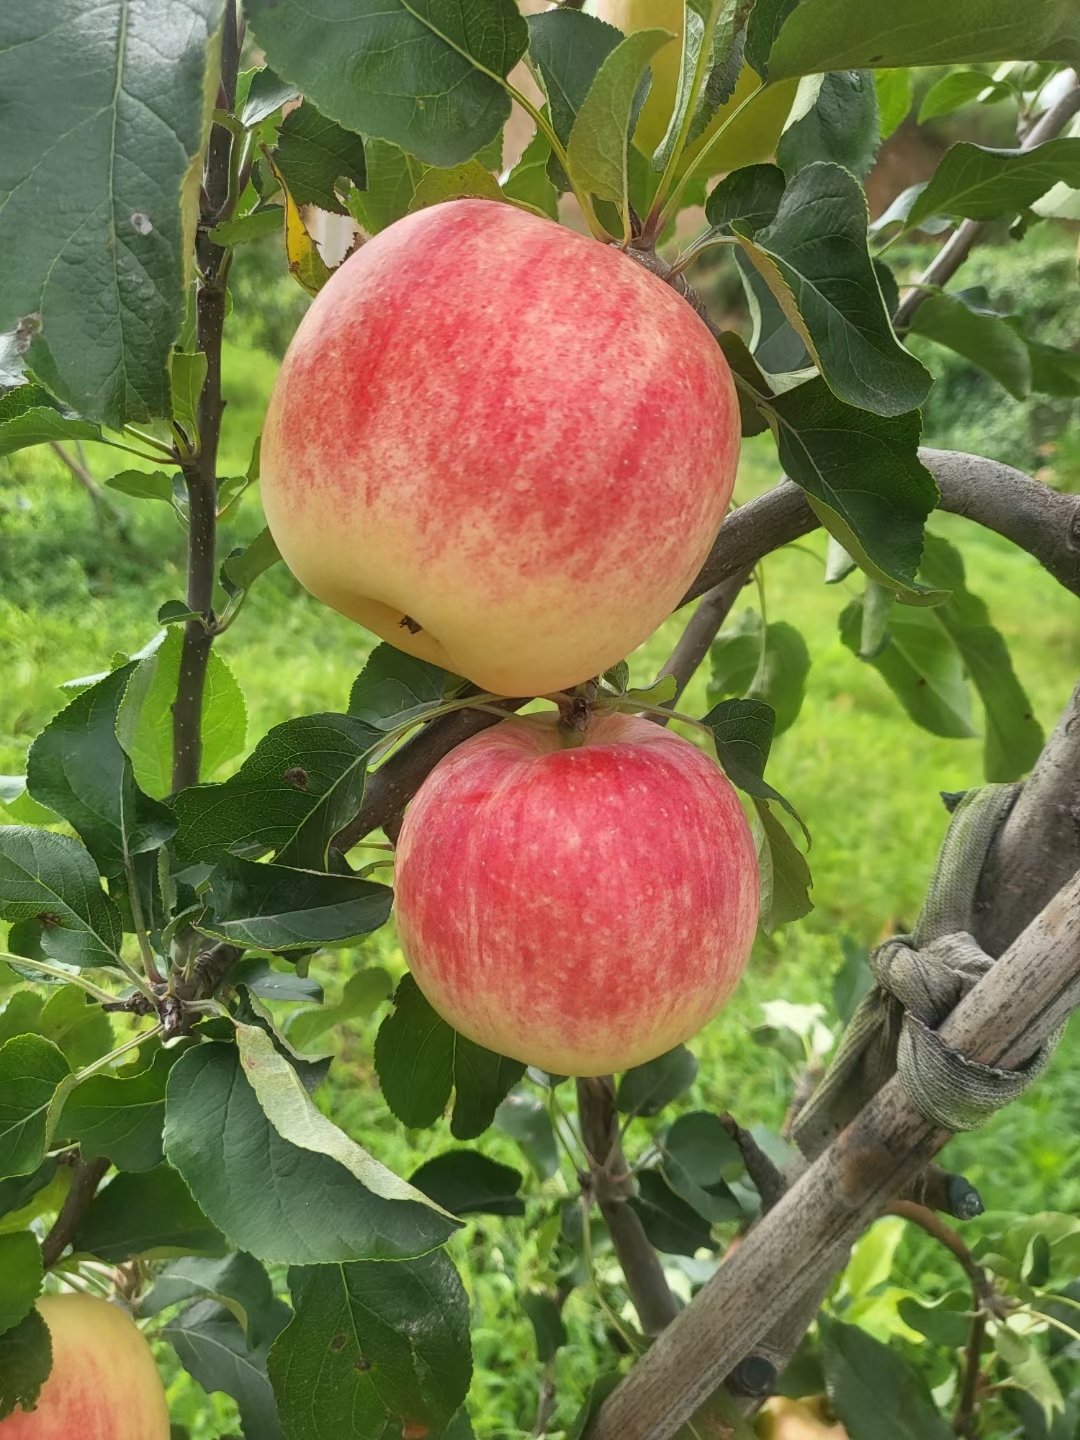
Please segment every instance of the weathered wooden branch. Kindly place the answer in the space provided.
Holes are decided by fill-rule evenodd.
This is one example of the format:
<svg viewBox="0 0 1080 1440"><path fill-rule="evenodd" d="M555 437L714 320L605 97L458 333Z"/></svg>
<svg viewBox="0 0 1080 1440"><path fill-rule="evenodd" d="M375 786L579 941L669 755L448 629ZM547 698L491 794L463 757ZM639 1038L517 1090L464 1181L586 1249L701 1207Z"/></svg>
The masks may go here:
<svg viewBox="0 0 1080 1440"><path fill-rule="evenodd" d="M1078 685L1026 783L987 860L976 899L977 937L988 954L997 955L1012 942L1030 917L1080 868L1080 689Z"/></svg>
<svg viewBox="0 0 1080 1440"><path fill-rule="evenodd" d="M738 1250L658 1338L602 1408L589 1440L667 1440L770 1329L829 1272L835 1261L899 1190L951 1137L917 1112L899 1077L893 1077L747 1236ZM940 1030L946 1042L975 1062L1009 1068L1022 1066L1080 1002L1080 880L1077 876L1052 899L989 972L958 1005Z"/></svg>

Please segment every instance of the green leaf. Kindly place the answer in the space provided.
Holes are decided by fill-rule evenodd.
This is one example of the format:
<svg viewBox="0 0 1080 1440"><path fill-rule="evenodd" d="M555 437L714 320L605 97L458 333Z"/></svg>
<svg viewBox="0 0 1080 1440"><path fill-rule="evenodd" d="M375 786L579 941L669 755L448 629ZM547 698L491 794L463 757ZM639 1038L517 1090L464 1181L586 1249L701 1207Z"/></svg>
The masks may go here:
<svg viewBox="0 0 1080 1440"><path fill-rule="evenodd" d="M401 0L317 0L314 4L290 0L250 0L245 12L268 61L282 77L295 83L321 112L349 130L390 140L429 164L449 166L468 159L498 134L511 112L511 102L498 77L505 77L525 51L529 34L513 0L491 0L479 16L456 0L428 0L408 6Z"/></svg>
<svg viewBox="0 0 1080 1440"><path fill-rule="evenodd" d="M972 103L988 92L987 98L1006 98L1012 93L1009 86L994 81L992 77L980 71L961 70L950 72L934 83L926 93L920 105L916 122L921 125L950 114Z"/></svg>
<svg viewBox="0 0 1080 1440"><path fill-rule="evenodd" d="M246 548L233 551L222 565L220 580L231 601L246 593L261 574L282 559L268 527L265 527Z"/></svg>
<svg viewBox="0 0 1080 1440"><path fill-rule="evenodd" d="M295 86L280 79L273 70L265 66L252 73L239 114L240 123L247 128L252 128L276 113L288 101L298 98L299 93Z"/></svg>
<svg viewBox="0 0 1080 1440"><path fill-rule="evenodd" d="M102 890L99 872L84 847L69 837L31 827L5 826L0 827L0 918L16 922L37 918L42 920L41 944L51 958L80 967L115 966L123 933L120 914L112 900Z"/></svg>
<svg viewBox="0 0 1080 1440"><path fill-rule="evenodd" d="M834 163L810 163L789 182L774 221L751 240L740 236L747 255L761 272L813 354L828 385L841 401L882 416L895 417L911 410L925 399L933 379L926 370L897 340L887 313L868 249L866 198L852 174Z"/></svg>
<svg viewBox="0 0 1080 1440"><path fill-rule="evenodd" d="M540 1180L550 1179L559 1168L559 1156L555 1135L547 1108L536 1096L523 1089L513 1089L495 1112L495 1125L514 1140Z"/></svg>
<svg viewBox="0 0 1080 1440"><path fill-rule="evenodd" d="M551 125L564 148L568 143L577 117L605 60L624 38L617 28L579 10L559 8L528 17L530 59L539 71L547 97ZM550 178L559 190L569 190L569 182L560 164L553 156L548 166Z"/></svg>
<svg viewBox="0 0 1080 1440"><path fill-rule="evenodd" d="M698 1069L698 1061L684 1045L679 1045L645 1064L627 1070L620 1080L616 1095L617 1108L621 1113L648 1117L656 1114L688 1089L695 1081Z"/></svg>
<svg viewBox="0 0 1080 1440"><path fill-rule="evenodd" d="M465 1398L471 1375L468 1298L452 1262L442 1251L396 1264L359 1263L291 1269L288 1277L296 1315L270 1351L269 1367L281 1418L290 1440L377 1440L405 1424L407 1433L440 1433Z"/></svg>
<svg viewBox="0 0 1080 1440"><path fill-rule="evenodd" d="M733 253L746 298L753 326L750 348L757 363L768 374L772 389L781 390L810 377L814 370L814 362L800 333L791 322L763 275L740 248ZM748 423L746 394L739 391L744 435L755 434L767 428L767 423L758 411L752 407ZM790 372L805 372L799 376Z"/></svg>
<svg viewBox="0 0 1080 1440"><path fill-rule="evenodd" d="M554 220L558 218L558 192L548 173L548 165L552 154L550 144L542 132L538 130L503 184L503 193L507 198L525 203L547 215Z"/></svg>
<svg viewBox="0 0 1080 1440"><path fill-rule="evenodd" d="M139 790L130 761L117 736L118 715L127 685L139 666L130 662L82 692L48 724L29 749L27 772L27 785L35 800L65 817L78 832L104 875L123 875L127 858L159 848L171 835L176 824L169 809Z"/></svg>
<svg viewBox="0 0 1080 1440"><path fill-rule="evenodd" d="M732 98L742 69L744 28L754 0L710 0L707 5L686 8L679 75L674 107L666 133L652 158L652 169L662 172L670 160L692 99L695 107L687 131L685 145L690 147L703 136L722 106ZM700 60L706 26L712 23L712 31L708 56L702 69ZM701 68L700 93L694 98L695 83Z"/></svg>
<svg viewBox="0 0 1080 1440"><path fill-rule="evenodd" d="M830 161L842 165L862 181L874 165L880 141L878 102L873 70L851 70L824 75L820 91L811 109L784 132L777 147L777 163L789 178L815 161Z"/></svg>
<svg viewBox="0 0 1080 1440"><path fill-rule="evenodd" d="M0 1334L0 1422L14 1413L18 1405L32 1411L52 1367L52 1350L50 1332L39 1312L35 1308L18 1325Z"/></svg>
<svg viewBox="0 0 1080 1440"><path fill-rule="evenodd" d="M158 500L174 506L176 498L172 478L162 470L156 470L149 472L138 470L123 470L104 482L106 488L113 489L132 498Z"/></svg>
<svg viewBox="0 0 1080 1440"><path fill-rule="evenodd" d="M337 182L343 177L361 190L365 187L366 176L363 138L324 117L310 100L306 100L288 114L279 128L274 160L295 202L299 205L315 205L327 211L344 215L349 212L337 194Z"/></svg>
<svg viewBox="0 0 1080 1440"><path fill-rule="evenodd" d="M211 242L224 247L233 247L275 234L284 232L285 209L278 205L269 205L250 212L235 219L216 225L210 232ZM225 502L221 496L221 491L224 487L224 481L219 484L219 504L221 509L225 509Z"/></svg>
<svg viewBox="0 0 1080 1440"><path fill-rule="evenodd" d="M65 1101L57 1133L66 1142L79 1142L83 1159L107 1157L119 1170L137 1172L152 1170L161 1165L163 1158L162 1138L165 1112L166 1081L171 1068L178 1056L176 1051L157 1049L149 1067L131 1076L100 1074L90 1077L75 1088Z"/></svg>
<svg viewBox="0 0 1080 1440"><path fill-rule="evenodd" d="M645 1170L638 1175L639 1193L631 1197L628 1203L638 1215L650 1243L661 1252L694 1256L700 1248L715 1248L711 1235L711 1224L682 1198L673 1191L660 1173L653 1170Z"/></svg>
<svg viewBox="0 0 1080 1440"><path fill-rule="evenodd" d="M766 801L754 798L759 825L756 838L760 881L760 899L759 922L766 934L770 934L778 927L802 918L814 908L808 892L813 883L806 859L798 849L778 816L774 814Z"/></svg>
<svg viewBox="0 0 1080 1440"><path fill-rule="evenodd" d="M255 1348L269 1343L280 1330L280 1307L275 1301L272 1285L267 1272L253 1257L243 1252L236 1252L220 1259L187 1257L177 1260L160 1273L148 1295L139 1304L140 1315L151 1317L180 1302L198 1297L211 1299L224 1306L242 1328L249 1345Z"/></svg>
<svg viewBox="0 0 1080 1440"><path fill-rule="evenodd" d="M325 712L288 721L271 729L234 777L221 784L194 787L181 791L172 802L179 822L173 846L178 857L189 863L217 860L235 846L277 851L282 862L324 867L332 836L357 812L363 793L367 758L381 739L381 733L353 717Z"/></svg>
<svg viewBox="0 0 1080 1440"><path fill-rule="evenodd" d="M854 1440L934 1440L948 1440L953 1431L936 1409L922 1374L900 1355L859 1327L820 1317L822 1360L830 1403Z"/></svg>
<svg viewBox="0 0 1080 1440"><path fill-rule="evenodd" d="M407 214L418 182L426 168L420 161L388 142L368 136L365 141L367 177L366 191L353 189L347 198L348 210L370 236L378 233Z"/></svg>
<svg viewBox="0 0 1080 1440"><path fill-rule="evenodd" d="M1007 1325L1000 1325L995 1332L995 1344L998 1355L1007 1367L1011 1380L1034 1399L1041 1409L1047 1426L1053 1424L1055 1415L1064 1413L1065 1403L1061 1391L1046 1361L1030 1335L1022 1334Z"/></svg>
<svg viewBox="0 0 1080 1440"><path fill-rule="evenodd" d="M1059 137L1027 150L992 149L964 141L950 147L924 190L918 196L907 217L907 228L916 228L923 217L944 213L979 220L1012 216L1025 209L1060 181L1074 188L1080 187L1080 138Z"/></svg>
<svg viewBox="0 0 1080 1440"><path fill-rule="evenodd" d="M168 353L183 320L186 252L194 222L207 113L209 70L218 64L214 33L221 22L221 0L193 0L180 9L163 0L133 8L124 0L106 0L87 17L59 0L43 0L30 7L6 11L0 23L0 88L10 109L0 181L0 330L35 312L42 321L26 355L29 365L52 391L89 416L115 426L169 413ZM46 198L63 195L60 208Z"/></svg>
<svg viewBox="0 0 1080 1440"><path fill-rule="evenodd" d="M202 1212L177 1171L168 1165L162 1165L142 1173L121 1172L100 1190L78 1224L73 1241L75 1253L91 1255L109 1264L121 1264L133 1258L154 1259L190 1254L221 1255L228 1249L221 1235Z"/></svg>
<svg viewBox="0 0 1080 1440"><path fill-rule="evenodd" d="M189 436L196 437L198 433L197 420L199 403L207 375L208 363L207 355L202 351L186 352L175 350L170 355L171 411L173 420L181 425Z"/></svg>
<svg viewBox="0 0 1080 1440"><path fill-rule="evenodd" d="M456 1139L473 1139L491 1125L496 1109L524 1073L525 1065L493 1053L458 1034L436 1014L409 974L401 980L394 998L395 1009L381 1024L375 1044L375 1062L384 1099L397 1118L412 1128L424 1128L435 1124L447 1106L452 1088L456 1091L451 1130Z"/></svg>
<svg viewBox="0 0 1080 1440"><path fill-rule="evenodd" d="M984 773L988 782L1016 781L1032 767L1043 749L1044 735L1028 697L1016 675L1004 636L992 625L985 601L967 590L963 558L956 546L928 533L920 572L926 581L951 592L948 599L932 612L955 644L983 704L985 713Z"/></svg>
<svg viewBox="0 0 1080 1440"><path fill-rule="evenodd" d="M428 169L418 181L409 208L410 213L451 200L462 198L478 198L499 202L506 198L495 177L476 160L471 160L454 167L446 168L435 167Z"/></svg>
<svg viewBox="0 0 1080 1440"><path fill-rule="evenodd" d="M725 700L712 707L702 721L712 732L719 761L731 783L755 799L777 801L794 817L806 833L806 828L792 805L762 778L774 734L775 716L771 706L760 700L748 698Z"/></svg>
<svg viewBox="0 0 1080 1440"><path fill-rule="evenodd" d="M917 412L886 418L842 403L821 380L812 380L768 399L754 389L754 398L768 416L776 438L778 454L786 473L803 489L820 520L867 574L911 603L934 604L942 597L918 585L915 577L921 554L925 520L940 498L936 484L917 456L922 420ZM737 348L726 339L725 354Z"/></svg>
<svg viewBox="0 0 1080 1440"><path fill-rule="evenodd" d="M786 4L789 15L769 56L769 77L774 81L781 77L860 68L982 63L998 60L1031 59L1062 60L1074 65L1080 57L1080 19L1072 0L1031 0L1019 10L1011 0L957 0L944 8L937 0L905 0L902 25L888 25L890 11L866 0L805 0L796 7Z"/></svg>
<svg viewBox="0 0 1080 1440"><path fill-rule="evenodd" d="M348 714L379 730L390 730L422 716L442 702L448 690L449 673L444 669L407 654L386 643L381 643L373 650L364 668L353 684L349 697Z"/></svg>
<svg viewBox="0 0 1080 1440"><path fill-rule="evenodd" d="M742 167L723 178L710 193L706 205L706 219L720 233L731 233L731 227L736 221L750 235L774 221L783 196L786 183L783 171L777 166L768 163Z"/></svg>
<svg viewBox="0 0 1080 1440"><path fill-rule="evenodd" d="M536 1340L537 1358L543 1364L553 1359L558 1349L567 1343L568 1337L562 1318L561 1308L554 1298L545 1293L527 1292L523 1298L522 1305L533 1327Z"/></svg>
<svg viewBox="0 0 1080 1440"><path fill-rule="evenodd" d="M242 946L284 952L342 943L378 928L389 918L393 895L390 887L349 875L339 875L252 862L229 855L218 862L210 877L209 912L196 925L202 933Z"/></svg>
<svg viewBox="0 0 1080 1440"><path fill-rule="evenodd" d="M0 802L6 809L13 820L21 824L41 826L56 825L62 823L62 818L43 806L38 805L26 790L26 781L24 776L0 776Z"/></svg>
<svg viewBox="0 0 1080 1440"><path fill-rule="evenodd" d="M21 1231L13 1234L0 1235L0 1333L8 1332L21 1323L32 1310L42 1287L43 1273L41 1250L37 1237L28 1231ZM4 1343L0 1339L0 1350Z"/></svg>
<svg viewBox="0 0 1080 1440"><path fill-rule="evenodd" d="M694 1111L680 1116L671 1125L662 1139L662 1149L667 1156L677 1161L698 1185L707 1189L734 1177L744 1168L741 1153L717 1115L704 1111Z"/></svg>
<svg viewBox="0 0 1080 1440"><path fill-rule="evenodd" d="M566 1434L566 1440L586 1440L588 1429L603 1404L623 1378L619 1372L601 1375L592 1382L587 1396Z"/></svg>
<svg viewBox="0 0 1080 1440"><path fill-rule="evenodd" d="M332 1026L346 1024L349 1020L369 1017L380 1003L390 998L393 992L393 982L386 971L377 967L369 967L353 972L346 982L341 1001L336 1005L323 1005L296 1015L288 1022L287 1035L290 1044L300 1051L310 1051Z"/></svg>
<svg viewBox="0 0 1080 1440"><path fill-rule="evenodd" d="M967 358L989 374L1017 399L1025 399L1032 389L1032 366L1028 350L1022 339L1001 316L966 302L957 295L931 294L924 298L912 316L909 328L910 333L923 335Z"/></svg>
<svg viewBox="0 0 1080 1440"><path fill-rule="evenodd" d="M889 618L889 639L883 650L867 660L882 676L913 721L931 733L948 738L970 738L976 734L971 722L971 698L960 653L934 611L895 606ZM857 597L846 607L840 618L840 637L852 652L858 655L864 602Z"/></svg>
<svg viewBox="0 0 1080 1440"><path fill-rule="evenodd" d="M635 98L642 75L652 57L673 38L671 32L658 29L639 30L622 40L604 60L589 91L576 116L567 147L567 163L570 174L580 189L617 204L624 212L627 204L627 146L631 130Z"/></svg>
<svg viewBox="0 0 1080 1440"><path fill-rule="evenodd" d="M183 1312L163 1329L162 1333L171 1343L184 1367L205 1391L226 1393L236 1399L244 1433L251 1440L283 1440L283 1432L278 1419L275 1397L266 1370L270 1339L255 1348L250 1346L240 1325L228 1309L211 1301L200 1301ZM277 1301L271 1313L274 1338L289 1322L291 1313L284 1302Z"/></svg>
<svg viewBox="0 0 1080 1440"><path fill-rule="evenodd" d="M302 976L291 968L284 972L275 968L267 956L250 956L238 961L229 968L223 983L235 987L242 984L254 995L265 999L298 1002L315 1002L321 1008L313 1012L298 1012L296 1018L300 1018L301 1013L321 1013L328 1007L322 1007L323 987L310 976Z"/></svg>
<svg viewBox="0 0 1080 1440"><path fill-rule="evenodd" d="M765 81L770 77L769 58L772 47L786 18L795 7L799 0L757 0L748 19L745 47L745 56L748 63Z"/></svg>
<svg viewBox="0 0 1080 1440"><path fill-rule="evenodd" d="M891 69L880 69L874 72L879 118L880 137L883 141L893 134L910 112L914 89L911 71L906 67Z"/></svg>
<svg viewBox="0 0 1080 1440"><path fill-rule="evenodd" d="M711 680L707 695L713 703L729 696L748 696L768 704L775 712L774 738L792 725L801 710L810 663L809 651L800 632L786 622L774 622L763 629L759 612L747 609L733 626L727 626L710 648Z"/></svg>
<svg viewBox="0 0 1080 1440"><path fill-rule="evenodd" d="M59 408L51 395L40 386L28 384L0 396L0 458L28 446L49 442L98 440L102 438L100 427ZM0 290L0 304L4 297Z"/></svg>
<svg viewBox="0 0 1080 1440"><path fill-rule="evenodd" d="M28 1223L39 1213L34 1207L35 1197L43 1209L57 1209L63 1200L58 1200L55 1206L50 1204L51 1190L57 1177L58 1163L55 1157L49 1157L32 1174L22 1177L13 1177L0 1181L0 1221L5 1227L10 1225L21 1229L20 1222Z"/></svg>
<svg viewBox="0 0 1080 1440"><path fill-rule="evenodd" d="M279 1054L269 1036L257 1026L240 1025L236 1030L245 1052L231 1045L205 1044L188 1051L174 1067L167 1089L165 1151L211 1219L223 1229L235 1246L266 1262L317 1264L349 1259L395 1259L423 1253L444 1241L456 1226L415 1190L390 1172L317 1111L291 1064Z"/></svg>
<svg viewBox="0 0 1080 1440"><path fill-rule="evenodd" d="M130 759L136 780L147 794L162 798L172 791L173 737L172 704L176 701L184 636L177 630L170 631L153 650L140 660L119 707L116 723L119 740ZM202 773L209 775L242 751L246 740L247 712L243 694L225 659L215 649L210 652L202 699Z"/></svg>
<svg viewBox="0 0 1080 1440"><path fill-rule="evenodd" d="M78 1070L91 1064L114 1048L114 1037L108 1015L79 987L73 984L62 986L54 991L42 1009L35 1030L58 1047L72 1069Z"/></svg>
<svg viewBox="0 0 1080 1440"><path fill-rule="evenodd" d="M971 1333L972 1321L967 1313L971 1304L970 1292L955 1291L930 1304L914 1296L907 1296L898 1302L897 1311L904 1323L926 1337L935 1345L950 1349L958 1349L967 1344Z"/></svg>
<svg viewBox="0 0 1080 1440"><path fill-rule="evenodd" d="M460 1216L477 1212L510 1216L525 1215L525 1205L519 1194L523 1176L519 1171L499 1163L476 1151L458 1148L425 1161L410 1177L409 1182L448 1212Z"/></svg>

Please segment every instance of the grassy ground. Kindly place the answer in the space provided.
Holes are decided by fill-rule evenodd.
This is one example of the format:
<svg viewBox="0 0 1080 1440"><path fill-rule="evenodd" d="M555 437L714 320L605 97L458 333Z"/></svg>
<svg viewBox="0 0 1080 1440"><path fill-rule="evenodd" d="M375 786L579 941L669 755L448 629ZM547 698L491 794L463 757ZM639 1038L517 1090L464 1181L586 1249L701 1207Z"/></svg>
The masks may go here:
<svg viewBox="0 0 1080 1440"><path fill-rule="evenodd" d="M760 1003L777 997L831 1006L830 985L845 937L865 947L914 920L947 818L937 792L963 790L981 781L981 742L938 740L910 724L876 673L840 645L836 618L858 582L825 587L821 533L769 559L764 567L769 618L794 622L805 633L813 659L802 717L775 746L769 777L795 803L812 830L816 909L808 919L758 943L745 980L732 1004L693 1045L702 1067L686 1108L732 1109L743 1122L778 1126L790 1098L792 1074L777 1051L756 1045L747 1033L761 1020ZM28 743L62 702L57 682L104 668L115 651L133 652L154 634L157 606L182 594L182 532L166 506L120 501L127 538L95 514L89 499L52 455L34 450L0 463L0 774L21 772ZM247 696L250 745L277 721L317 709L341 709L371 642L363 632L310 600L279 568L260 581L244 616L220 643ZM520 1222L486 1220L453 1241L476 1301L477 1376L471 1400L478 1436L512 1435L529 1429L541 1369L518 1300L542 1268L535 1230ZM954 1142L948 1159L972 1177L992 1209L1075 1208L1080 1202L1080 1052L1072 1035L1033 1096L1000 1116L981 1134ZM932 528L963 545L970 587L985 596L1043 726L1051 727L1080 670L1080 607L1021 552L950 517L938 516ZM370 1054L377 1017L336 1034L340 1057L323 1100L338 1121L402 1174L451 1143L448 1129L405 1135L378 1097ZM262 351L232 346L225 357L227 409L222 474L244 469L276 366ZM601 1338L600 1315L581 1292L567 1308L572 1343L559 1355L560 1415L571 1414ZM402 961L390 926L359 953L339 953L313 965L332 997L355 965L375 962L399 973ZM174 1415L203 1440L226 1431L231 1411L177 1379ZM776 463L765 440L746 445L739 492L742 499L776 481ZM684 617L671 620L631 659L635 682L651 679L676 640ZM223 538L223 548L246 541L261 525L257 501L247 499ZM704 677L695 679L683 704L692 715L705 710ZM507 1140L496 1137L488 1149L501 1158L521 1162ZM101 479L110 473L106 456L91 453L90 462ZM567 1183L556 1179L544 1191L550 1202Z"/></svg>

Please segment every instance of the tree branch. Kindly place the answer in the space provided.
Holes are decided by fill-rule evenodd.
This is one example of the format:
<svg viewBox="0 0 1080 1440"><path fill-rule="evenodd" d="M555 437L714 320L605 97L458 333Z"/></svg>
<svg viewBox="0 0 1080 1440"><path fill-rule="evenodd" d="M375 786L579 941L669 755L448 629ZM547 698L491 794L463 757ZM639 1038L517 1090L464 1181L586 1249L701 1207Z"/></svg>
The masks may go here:
<svg viewBox="0 0 1080 1440"><path fill-rule="evenodd" d="M226 304L230 251L210 241L209 230L222 216L228 202L233 136L224 126L212 126L204 177L202 212L196 244L199 277L196 300L197 348L207 356L207 371L197 410L197 444L181 462L188 498L188 556L187 605L206 620L190 620L185 624L177 696L173 706L173 791L198 783L201 766L201 717L206 674L213 640L212 613L216 563L217 458L223 407L221 388L221 350ZM222 108L233 109L240 49L235 0L227 0L222 45Z"/></svg>
<svg viewBox="0 0 1080 1440"><path fill-rule="evenodd" d="M589 1440L667 1440L720 1382L795 1303L828 1273L836 1258L881 1212L887 1202L950 1138L915 1109L899 1077L893 1077L746 1237L739 1248L659 1337L605 1404ZM1080 878L1076 878L1058 894L954 1010L940 1030L946 1043L978 1063L1014 1069L1023 1064L1080 1001Z"/></svg>
<svg viewBox="0 0 1080 1440"><path fill-rule="evenodd" d="M82 1160L77 1161L71 1185L57 1218L42 1243L42 1265L47 1270L55 1265L71 1242L80 1221L93 1200L102 1179L109 1168L110 1162L104 1157L87 1162Z"/></svg>
<svg viewBox="0 0 1080 1440"><path fill-rule="evenodd" d="M1080 496L1058 493L1007 465L980 457L924 448L918 453L940 485L942 510L962 515L1004 536L1033 555L1067 589L1080 596ZM729 514L705 563L681 605L724 587L731 604L738 592L736 587L761 558L815 530L820 523L799 487L787 479ZM498 722L487 712L460 711L427 725L371 774L359 814L334 837L333 846L343 852L400 812L439 759L464 740ZM699 623L695 614L691 639L684 636L664 672L691 675L687 665L694 654L703 655L712 641L707 628L717 616L716 629L723 620L719 592ZM509 714L526 701L515 699L500 702Z"/></svg>
<svg viewBox="0 0 1080 1440"><path fill-rule="evenodd" d="M603 1076L576 1080L579 1117L590 1166L588 1184L607 1225L644 1333L656 1336L673 1320L678 1308L663 1271L659 1256L648 1240L637 1214L626 1202L633 1188L620 1141L613 1077Z"/></svg>
<svg viewBox="0 0 1080 1440"><path fill-rule="evenodd" d="M987 227L986 223L967 219L954 231L914 286L906 291L894 318L894 327L901 330L909 325L915 312L931 290L943 286L963 263ZM1021 143L1020 149L1029 150L1058 134L1080 108L1080 85L1074 85L1036 121Z"/></svg>
<svg viewBox="0 0 1080 1440"><path fill-rule="evenodd" d="M1080 689L1078 685L1030 775L986 862L976 900L977 938L988 954L997 955L1010 944L1035 912L1080 868Z"/></svg>
<svg viewBox="0 0 1080 1440"><path fill-rule="evenodd" d="M712 643L735 603L750 574L749 569L721 582L705 593L668 660L657 676L658 680L670 676L676 679L677 687L674 697L665 704L665 708L674 708L690 680L708 653Z"/></svg>

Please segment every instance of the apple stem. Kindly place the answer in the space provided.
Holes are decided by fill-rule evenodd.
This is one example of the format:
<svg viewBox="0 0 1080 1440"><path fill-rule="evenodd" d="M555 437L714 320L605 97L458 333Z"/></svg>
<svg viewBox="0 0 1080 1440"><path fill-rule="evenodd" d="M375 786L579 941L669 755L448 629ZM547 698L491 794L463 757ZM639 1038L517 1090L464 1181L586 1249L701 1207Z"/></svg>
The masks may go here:
<svg viewBox="0 0 1080 1440"><path fill-rule="evenodd" d="M585 743L592 716L592 702L596 699L599 689L599 681L595 678L575 687L569 692L560 694L554 697L559 710L557 730L564 748L575 748Z"/></svg>

